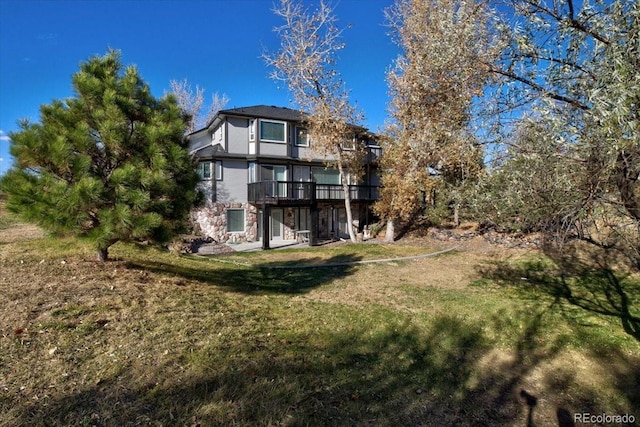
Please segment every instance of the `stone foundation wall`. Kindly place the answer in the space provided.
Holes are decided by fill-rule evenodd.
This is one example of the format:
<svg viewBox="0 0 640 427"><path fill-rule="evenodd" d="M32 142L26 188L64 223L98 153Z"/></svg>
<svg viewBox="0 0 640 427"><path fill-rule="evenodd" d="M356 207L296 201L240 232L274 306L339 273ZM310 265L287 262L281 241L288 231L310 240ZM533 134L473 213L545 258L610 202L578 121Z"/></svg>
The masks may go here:
<svg viewBox="0 0 640 427"><path fill-rule="evenodd" d="M218 243L254 241L258 240L258 216L257 209L249 203L213 203L207 206L201 208L195 209L191 212L191 220L197 233L212 238ZM245 209L245 227L244 232L227 232L227 209Z"/></svg>

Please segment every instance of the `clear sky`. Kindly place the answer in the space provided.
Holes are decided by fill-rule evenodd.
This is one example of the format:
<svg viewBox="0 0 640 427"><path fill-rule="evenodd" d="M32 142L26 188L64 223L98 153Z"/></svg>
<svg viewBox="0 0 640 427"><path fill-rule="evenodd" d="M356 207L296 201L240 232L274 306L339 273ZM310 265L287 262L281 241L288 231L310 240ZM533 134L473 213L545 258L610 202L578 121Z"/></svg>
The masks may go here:
<svg viewBox="0 0 640 427"><path fill-rule="evenodd" d="M215 92L226 94L229 99L228 108L262 104L293 107L288 92L268 78L268 70L260 56L266 50L273 52L278 49L278 40L272 28L283 23L272 12L275 0L0 0L0 175L11 166L8 133L18 130L17 121L24 118L39 122L39 105L73 96L71 77L78 69L81 62L95 55L104 55L108 48L120 49L124 65L135 64L155 96L162 96L169 88L169 81L187 79L192 84L205 88L207 99ZM387 34L382 10L392 4L392 0L331 0L341 27L346 27L343 34L346 48L340 52L339 65L353 99L366 114L365 127L377 131L384 123L388 98L385 73L398 52ZM313 4L314 0L305 0L305 4Z"/></svg>

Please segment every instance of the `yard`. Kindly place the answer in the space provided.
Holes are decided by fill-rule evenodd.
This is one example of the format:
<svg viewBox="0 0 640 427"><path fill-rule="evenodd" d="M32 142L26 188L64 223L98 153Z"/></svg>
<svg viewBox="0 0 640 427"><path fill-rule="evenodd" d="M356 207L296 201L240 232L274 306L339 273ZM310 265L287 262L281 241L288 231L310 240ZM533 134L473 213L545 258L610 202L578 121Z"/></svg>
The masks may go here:
<svg viewBox="0 0 640 427"><path fill-rule="evenodd" d="M92 248L76 240L46 238L37 228L19 223L0 210L0 426L275 425L528 425L573 425L575 413L631 415L640 423L640 278L615 271L567 273L562 266L532 250L510 249L478 241L462 243L457 250L439 256L383 263L355 264L351 261L404 257L434 252L457 243L412 239L394 244L348 244L211 257L179 256L152 247L118 244L111 251L114 261L97 263ZM280 268L306 265L315 268Z"/></svg>

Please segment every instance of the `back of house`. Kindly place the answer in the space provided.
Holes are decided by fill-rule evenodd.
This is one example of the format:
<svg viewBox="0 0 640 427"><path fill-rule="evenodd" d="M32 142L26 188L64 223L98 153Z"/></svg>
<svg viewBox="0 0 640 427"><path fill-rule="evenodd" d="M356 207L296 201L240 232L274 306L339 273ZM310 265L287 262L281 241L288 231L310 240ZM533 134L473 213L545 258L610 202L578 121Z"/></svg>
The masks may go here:
<svg viewBox="0 0 640 427"><path fill-rule="evenodd" d="M205 199L205 205L192 211L192 220L201 233L221 242L262 241L265 248L271 240L317 240L348 237L344 200L345 196L337 169L325 167L327 161L315 153L305 123L305 113L288 108L260 105L248 107L221 110L207 127L188 135L191 153L196 158L200 179L199 188ZM354 224L360 232L374 220L370 205L378 198L379 177L376 163L381 149L375 142L375 136L362 128L354 126L353 144L360 144L366 151L365 175L349 186Z"/></svg>

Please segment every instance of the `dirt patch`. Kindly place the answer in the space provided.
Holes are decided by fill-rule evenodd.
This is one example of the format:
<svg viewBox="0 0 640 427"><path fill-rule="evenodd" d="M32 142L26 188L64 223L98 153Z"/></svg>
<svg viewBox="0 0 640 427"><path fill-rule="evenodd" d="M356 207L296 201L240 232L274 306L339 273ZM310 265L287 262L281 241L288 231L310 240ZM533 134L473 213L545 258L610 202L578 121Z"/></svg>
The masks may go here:
<svg viewBox="0 0 640 427"><path fill-rule="evenodd" d="M42 238L46 235L39 227L32 225L19 223L5 229L0 229L0 244L17 243L15 242L26 241Z"/></svg>

